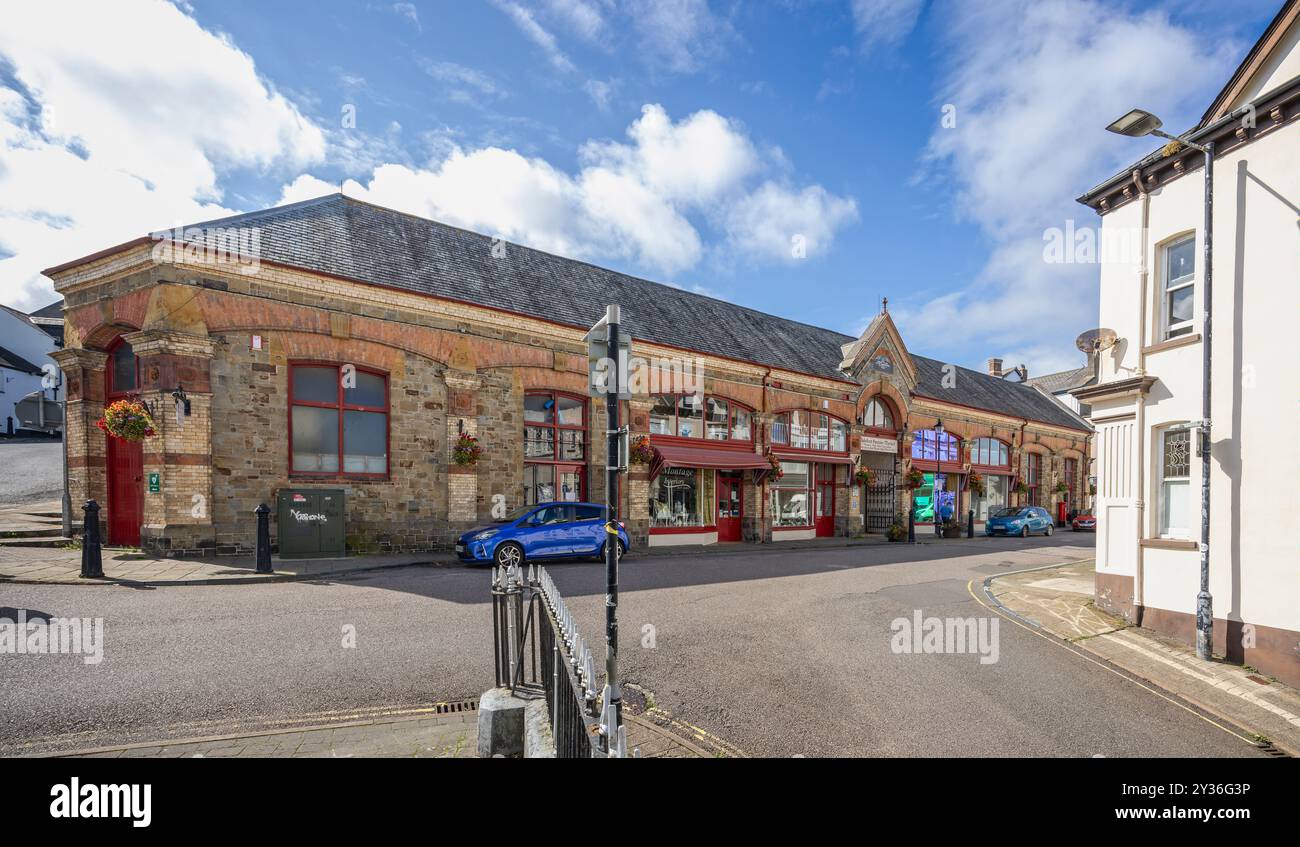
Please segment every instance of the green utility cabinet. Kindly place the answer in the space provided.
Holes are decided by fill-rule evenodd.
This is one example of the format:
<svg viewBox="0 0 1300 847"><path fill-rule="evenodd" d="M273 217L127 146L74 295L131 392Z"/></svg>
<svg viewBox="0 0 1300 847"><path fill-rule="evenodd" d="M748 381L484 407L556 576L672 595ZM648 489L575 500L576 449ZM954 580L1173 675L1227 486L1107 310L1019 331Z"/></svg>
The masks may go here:
<svg viewBox="0 0 1300 847"><path fill-rule="evenodd" d="M282 489L277 494L278 552L281 559L294 559L324 557L340 557L345 555L345 492L340 489Z"/></svg>

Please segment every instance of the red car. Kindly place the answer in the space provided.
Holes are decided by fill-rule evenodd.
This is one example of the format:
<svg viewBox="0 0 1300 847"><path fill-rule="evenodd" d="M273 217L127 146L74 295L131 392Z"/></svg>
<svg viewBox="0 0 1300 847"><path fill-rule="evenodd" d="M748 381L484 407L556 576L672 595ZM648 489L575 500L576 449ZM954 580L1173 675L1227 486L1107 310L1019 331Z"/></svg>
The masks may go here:
<svg viewBox="0 0 1300 847"><path fill-rule="evenodd" d="M1096 528L1096 517L1090 514L1080 514L1075 517L1072 522L1072 531L1090 531L1095 532Z"/></svg>

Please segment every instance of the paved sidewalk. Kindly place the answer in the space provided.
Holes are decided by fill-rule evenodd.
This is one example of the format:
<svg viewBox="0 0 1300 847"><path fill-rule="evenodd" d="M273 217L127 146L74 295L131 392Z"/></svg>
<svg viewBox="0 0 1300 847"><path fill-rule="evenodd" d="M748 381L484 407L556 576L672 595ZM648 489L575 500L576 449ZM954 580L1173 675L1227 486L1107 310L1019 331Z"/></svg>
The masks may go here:
<svg viewBox="0 0 1300 847"><path fill-rule="evenodd" d="M138 743L45 755L78 758L382 758L403 757L426 758L476 758L477 711L468 710L456 713L409 715L310 727L273 730L242 735L235 734ZM642 758L710 758L741 755L708 734L683 736L679 723L661 713L655 716L626 715L629 749L636 749Z"/></svg>
<svg viewBox="0 0 1300 847"><path fill-rule="evenodd" d="M1027 622L1177 696L1242 732L1246 739L1269 744L1293 756L1300 756L1300 692L1241 666L1218 660L1209 664L1198 660L1192 648L1149 630L1133 626L1096 608L1093 603L1094 563L1089 561L993 577L985 581L985 596Z"/></svg>

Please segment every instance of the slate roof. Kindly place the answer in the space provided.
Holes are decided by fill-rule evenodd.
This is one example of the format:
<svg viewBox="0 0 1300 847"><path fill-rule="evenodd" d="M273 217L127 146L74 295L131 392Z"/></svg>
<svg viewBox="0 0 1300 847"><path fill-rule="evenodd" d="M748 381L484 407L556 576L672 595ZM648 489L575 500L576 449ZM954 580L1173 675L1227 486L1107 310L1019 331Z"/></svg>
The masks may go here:
<svg viewBox="0 0 1300 847"><path fill-rule="evenodd" d="M34 375L40 375L42 372L41 368L22 357L3 347L0 347L0 366Z"/></svg>
<svg viewBox="0 0 1300 847"><path fill-rule="evenodd" d="M1093 369L1088 366L1028 379L1027 384L1041 389L1049 394L1054 394L1088 384L1094 377Z"/></svg>
<svg viewBox="0 0 1300 847"><path fill-rule="evenodd" d="M30 313L29 317L56 318L61 319L64 317L63 312L63 299L57 301Z"/></svg>
<svg viewBox="0 0 1300 847"><path fill-rule="evenodd" d="M674 347L851 382L839 369L842 345L857 340L851 336L768 314L695 293L510 243L501 258L493 258L493 238L335 194L307 201L198 224L193 227L258 227L261 259L313 271L509 311L586 329L603 316L606 303L619 303L632 336ZM922 376L917 392L970 406L1085 430L1088 425L1036 390L961 367L957 389L940 388L942 362L914 356Z"/></svg>
<svg viewBox="0 0 1300 847"><path fill-rule="evenodd" d="M1059 403L1031 386L991 376L987 373L957 366L953 388L944 388L944 362L912 354L919 375L915 393L939 400L1088 431L1091 426Z"/></svg>

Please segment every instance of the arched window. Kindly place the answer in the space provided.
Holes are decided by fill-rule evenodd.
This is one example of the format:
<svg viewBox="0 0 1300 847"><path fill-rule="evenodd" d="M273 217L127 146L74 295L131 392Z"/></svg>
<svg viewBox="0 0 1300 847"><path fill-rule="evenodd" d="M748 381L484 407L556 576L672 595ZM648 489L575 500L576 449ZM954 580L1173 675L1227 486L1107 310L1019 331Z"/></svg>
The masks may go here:
<svg viewBox="0 0 1300 847"><path fill-rule="evenodd" d="M986 437L973 440L970 444L970 463L977 465L996 467L1002 467L1009 466L1009 455L1007 445L998 439Z"/></svg>
<svg viewBox="0 0 1300 847"><path fill-rule="evenodd" d="M585 480L586 402L583 398L550 391L538 391L526 393L524 411L524 460L525 505L532 505L552 501L579 501L585 497Z"/></svg>
<svg viewBox="0 0 1300 847"><path fill-rule="evenodd" d="M134 392L138 386L138 363L131 344L119 337L109 352L108 379L108 392L111 397L117 397Z"/></svg>
<svg viewBox="0 0 1300 847"><path fill-rule="evenodd" d="M888 430L892 431L896 428L891 414L885 403L878 399L873 399L868 402L863 414L862 424L867 427L875 429Z"/></svg>
<svg viewBox="0 0 1300 847"><path fill-rule="evenodd" d="M801 410L794 410L776 415L771 425L770 434L771 443L795 448L835 452L847 452L848 427L845 422L829 415Z"/></svg>
<svg viewBox="0 0 1300 847"><path fill-rule="evenodd" d="M932 461L955 462L959 461L959 442L957 437L946 431L940 434L931 429L915 431L912 446L912 458L916 460Z"/></svg>

